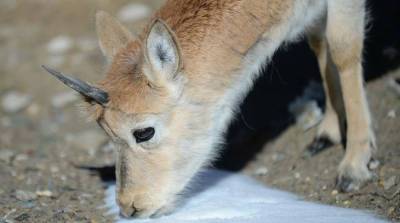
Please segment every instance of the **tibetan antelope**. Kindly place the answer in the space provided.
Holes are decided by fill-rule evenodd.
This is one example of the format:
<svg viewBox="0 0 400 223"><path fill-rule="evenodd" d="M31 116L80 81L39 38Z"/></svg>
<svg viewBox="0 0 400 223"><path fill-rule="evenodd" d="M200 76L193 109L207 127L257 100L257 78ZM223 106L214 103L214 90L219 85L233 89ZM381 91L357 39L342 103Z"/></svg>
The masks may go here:
<svg viewBox="0 0 400 223"><path fill-rule="evenodd" d="M340 143L344 135L346 139L346 153L338 168L337 185L344 191L356 190L372 176L367 166L375 145L368 107L363 85L362 68L362 56L365 21L365 0L169 0L153 16L141 35L135 36L118 21L104 12L97 12L96 23L100 47L108 62L105 78L94 85L66 76L59 72L45 67L51 73L83 96L88 105L88 111L117 145L116 175L117 179L117 201L124 216L146 217L159 215L171 211L190 180L202 168L215 158L224 133L235 111L259 74L259 70L273 55L280 45L298 40L303 34L308 37L311 48L317 56L326 96L326 112L315 139L309 148L310 152L320 148L321 144ZM346 133L342 135L341 120L345 117L347 125Z"/></svg>

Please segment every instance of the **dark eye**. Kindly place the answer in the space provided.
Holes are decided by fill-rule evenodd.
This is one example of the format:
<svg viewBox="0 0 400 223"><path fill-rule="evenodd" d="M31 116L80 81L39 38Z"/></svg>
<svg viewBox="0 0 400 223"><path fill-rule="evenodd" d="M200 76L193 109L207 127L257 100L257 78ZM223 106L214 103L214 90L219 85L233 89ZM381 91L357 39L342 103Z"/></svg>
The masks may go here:
<svg viewBox="0 0 400 223"><path fill-rule="evenodd" d="M153 127L150 127L146 128L134 130L133 135L135 138L136 139L136 143L139 143L144 142L149 140L153 137L155 133L155 129Z"/></svg>

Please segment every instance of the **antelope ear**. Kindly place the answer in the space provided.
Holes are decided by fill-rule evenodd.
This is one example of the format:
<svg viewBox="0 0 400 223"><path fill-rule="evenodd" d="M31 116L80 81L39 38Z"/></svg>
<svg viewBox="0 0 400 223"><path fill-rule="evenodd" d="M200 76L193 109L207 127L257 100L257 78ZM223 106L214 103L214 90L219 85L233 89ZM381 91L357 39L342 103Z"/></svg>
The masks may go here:
<svg viewBox="0 0 400 223"><path fill-rule="evenodd" d="M149 79L151 81L157 81L161 79L173 79L179 71L181 67L181 58L179 46L176 37L171 29L160 19L156 19L153 23L147 36L145 40L144 49L145 57L147 61L151 68L151 72L145 72L145 74Z"/></svg>
<svg viewBox="0 0 400 223"><path fill-rule="evenodd" d="M96 28L99 41L99 44L103 54L106 56L109 61L111 61L114 55L131 40L133 39L133 34L118 21L107 13L103 11L98 11L96 14Z"/></svg>

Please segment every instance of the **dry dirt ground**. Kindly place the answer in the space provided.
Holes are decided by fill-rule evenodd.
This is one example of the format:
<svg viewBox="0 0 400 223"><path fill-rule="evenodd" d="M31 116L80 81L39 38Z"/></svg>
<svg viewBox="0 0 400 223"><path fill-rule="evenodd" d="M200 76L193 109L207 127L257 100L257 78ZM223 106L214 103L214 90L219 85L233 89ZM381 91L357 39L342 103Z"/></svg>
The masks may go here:
<svg viewBox="0 0 400 223"><path fill-rule="evenodd" d="M1 0L0 5L0 97L1 101L0 120L0 222L110 222L114 216L107 216L102 201L105 186L98 175L84 168L108 166L113 164L113 149L107 138L94 123L88 123L76 103L78 97L70 94L68 89L47 74L40 68L41 63L49 65L89 81L99 80L104 68L104 60L97 46L94 27L94 15L97 9L103 9L115 15L126 5L132 1L124 0L50 1L40 0L23 2L12 0ZM388 79L394 76L400 76L400 72L395 72L368 84L369 95L379 146L376 158L381 162L376 171L377 179L357 193L341 194L334 190L335 169L343 154L343 149L339 145L308 160L302 158L302 153L306 144L311 141L315 129L305 132L298 125L293 125L272 141L268 142L263 150L242 171L271 186L297 193L306 199L347 207L368 209L395 221L400 221L400 140L399 127L400 103L398 95L388 87ZM132 30L139 31L146 19L124 17L122 12L121 18L136 21L127 23ZM159 1L142 1L150 11L158 7Z"/></svg>

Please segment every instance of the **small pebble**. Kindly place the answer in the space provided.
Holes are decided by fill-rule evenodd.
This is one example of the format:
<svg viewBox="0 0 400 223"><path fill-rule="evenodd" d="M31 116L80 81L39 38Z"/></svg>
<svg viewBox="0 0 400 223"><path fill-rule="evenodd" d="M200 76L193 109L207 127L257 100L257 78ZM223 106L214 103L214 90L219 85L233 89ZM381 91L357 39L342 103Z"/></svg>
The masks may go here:
<svg viewBox="0 0 400 223"><path fill-rule="evenodd" d="M15 156L14 161L18 162L23 161L24 161L28 160L28 156L25 154L19 154Z"/></svg>
<svg viewBox="0 0 400 223"><path fill-rule="evenodd" d="M36 191L36 195L42 197L53 197L54 195L51 191L47 190L44 190L40 191Z"/></svg>
<svg viewBox="0 0 400 223"><path fill-rule="evenodd" d="M390 207L388 210L388 215L391 216L394 212L395 211L395 207Z"/></svg>
<svg viewBox="0 0 400 223"><path fill-rule="evenodd" d="M294 176L297 180L298 179L301 177L301 174L297 172L294 174Z"/></svg>
<svg viewBox="0 0 400 223"><path fill-rule="evenodd" d="M387 117L392 118L396 118L396 111L393 109L392 109L387 113Z"/></svg>
<svg viewBox="0 0 400 223"><path fill-rule="evenodd" d="M352 203L348 200L347 200L342 203L347 206L348 206Z"/></svg>
<svg viewBox="0 0 400 223"><path fill-rule="evenodd" d="M326 184L325 186L324 184L322 187L322 190L326 190L327 188Z"/></svg>
<svg viewBox="0 0 400 223"><path fill-rule="evenodd" d="M379 160L374 159L372 160L368 163L368 167L370 170L374 170L378 168L380 164Z"/></svg>
<svg viewBox="0 0 400 223"><path fill-rule="evenodd" d="M2 149L0 151L0 161L4 162L8 164L10 164L14 156L14 152L10 150Z"/></svg>
<svg viewBox="0 0 400 223"><path fill-rule="evenodd" d="M383 182L383 186L385 190L388 190L393 187L396 183L396 176L392 176Z"/></svg>
<svg viewBox="0 0 400 223"><path fill-rule="evenodd" d="M37 195L36 194L29 191L19 190L18 189L15 193L15 196L18 200L23 201L30 201L35 200L37 199Z"/></svg>
<svg viewBox="0 0 400 223"><path fill-rule="evenodd" d="M267 167L263 166L264 167L260 167L256 169L254 173L255 173L255 175L259 176L263 176L267 174L268 172L268 171Z"/></svg>
<svg viewBox="0 0 400 223"><path fill-rule="evenodd" d="M72 48L73 42L71 38L67 36L58 36L49 41L49 42L47 45L47 49L49 53L54 54L60 54L64 53L70 49Z"/></svg>
<svg viewBox="0 0 400 223"><path fill-rule="evenodd" d="M67 179L68 178L64 175L61 175L60 178L62 181L66 181Z"/></svg>
<svg viewBox="0 0 400 223"><path fill-rule="evenodd" d="M132 3L125 6L120 9L117 15L118 19L119 19L125 22L134 22L145 18L149 16L151 11L151 9L146 5L138 3Z"/></svg>
<svg viewBox="0 0 400 223"><path fill-rule="evenodd" d="M336 190L332 190L331 194L332 196L336 196L338 193L338 191Z"/></svg>
<svg viewBox="0 0 400 223"><path fill-rule="evenodd" d="M32 101L32 97L23 93L15 91L10 91L3 96L1 105L3 110L8 113L13 113L18 112L24 109L29 106Z"/></svg>

